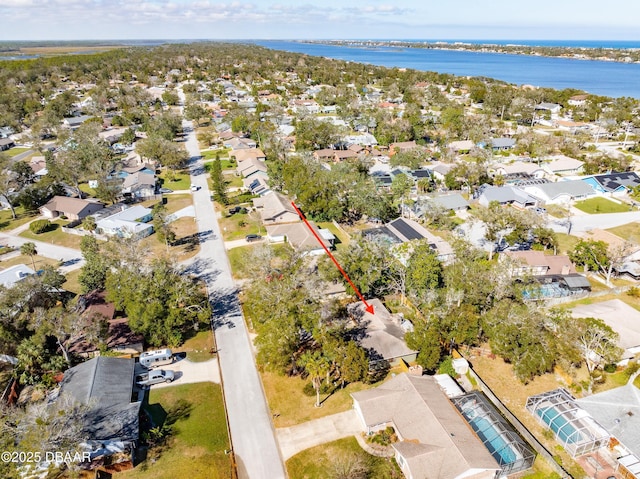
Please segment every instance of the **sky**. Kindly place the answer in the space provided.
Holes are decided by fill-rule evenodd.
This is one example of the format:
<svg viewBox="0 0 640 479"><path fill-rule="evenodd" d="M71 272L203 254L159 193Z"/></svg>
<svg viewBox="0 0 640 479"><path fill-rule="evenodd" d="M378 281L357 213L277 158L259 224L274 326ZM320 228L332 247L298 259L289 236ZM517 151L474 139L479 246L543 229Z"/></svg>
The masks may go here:
<svg viewBox="0 0 640 479"><path fill-rule="evenodd" d="M0 41L13 40L200 39L466 39L640 40L640 30L636 22L640 17L640 2L636 0L540 0L529 2L521 0L491 0L483 2L476 0L313 0L259 0L224 3L213 0L0 0Z"/></svg>

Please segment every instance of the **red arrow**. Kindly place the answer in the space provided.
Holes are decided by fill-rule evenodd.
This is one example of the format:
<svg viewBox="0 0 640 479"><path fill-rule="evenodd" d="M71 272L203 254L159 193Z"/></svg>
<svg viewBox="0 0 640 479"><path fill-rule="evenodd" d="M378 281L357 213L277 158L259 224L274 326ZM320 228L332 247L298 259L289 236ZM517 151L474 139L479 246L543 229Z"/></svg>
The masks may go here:
<svg viewBox="0 0 640 479"><path fill-rule="evenodd" d="M332 254L323 241L312 227L300 209L292 201L292 205L302 220L320 244L346 280L358 296L365 306L365 311L371 314L374 314L374 307L366 302L364 297L357 288Z"/></svg>

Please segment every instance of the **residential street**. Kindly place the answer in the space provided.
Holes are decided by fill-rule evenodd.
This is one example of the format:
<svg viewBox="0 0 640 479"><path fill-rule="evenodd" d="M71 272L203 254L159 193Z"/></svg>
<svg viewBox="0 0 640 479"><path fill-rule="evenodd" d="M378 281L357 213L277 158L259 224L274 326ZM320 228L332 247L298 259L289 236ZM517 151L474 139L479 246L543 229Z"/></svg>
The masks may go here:
<svg viewBox="0 0 640 479"><path fill-rule="evenodd" d="M35 243L38 255L53 259L65 261L59 269L62 273L66 273L84 266L84 260L80 251L74 249L51 244L40 241L32 240L18 236L14 236L9 234L0 233L0 244L4 244L19 249L22 244L29 242Z"/></svg>
<svg viewBox="0 0 640 479"><path fill-rule="evenodd" d="M232 443L240 479L258 479L262 478L277 479L286 477L283 464L261 382L256 367L248 333L231 274L230 267L210 196L207 179L191 122L184 121L185 130L188 134L186 146L191 158L191 182L201 188L193 194L197 226L201 236L199 253L187 270L206 281L214 312L214 327ZM180 98L184 103L184 93L179 89Z"/></svg>

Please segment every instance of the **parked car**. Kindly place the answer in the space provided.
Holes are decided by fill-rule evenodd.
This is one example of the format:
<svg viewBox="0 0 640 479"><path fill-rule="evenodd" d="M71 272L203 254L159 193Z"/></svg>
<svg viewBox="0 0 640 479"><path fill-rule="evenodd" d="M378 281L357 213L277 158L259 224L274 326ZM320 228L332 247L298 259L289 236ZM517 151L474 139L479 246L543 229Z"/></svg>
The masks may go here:
<svg viewBox="0 0 640 479"><path fill-rule="evenodd" d="M538 214L543 215L547 213L547 210L544 208L540 207L536 207L535 209L534 207L534 212Z"/></svg>
<svg viewBox="0 0 640 479"><path fill-rule="evenodd" d="M159 192L163 194L170 193L171 193L174 191L168 188L164 188L164 187L159 189Z"/></svg>
<svg viewBox="0 0 640 479"><path fill-rule="evenodd" d="M261 235L254 234L250 234L245 236L245 238L247 242L251 242L258 241L263 238L262 237Z"/></svg>
<svg viewBox="0 0 640 479"><path fill-rule="evenodd" d="M247 209L243 207L239 206L235 206L235 207L229 209L228 211L229 215L232 215L240 213L241 214L245 214L247 213Z"/></svg>
<svg viewBox="0 0 640 479"><path fill-rule="evenodd" d="M141 373L136 376L136 384L139 386L150 386L156 384L164 382L168 383L173 381L175 379L175 375L173 371L159 370L152 370L147 372Z"/></svg>
<svg viewBox="0 0 640 479"><path fill-rule="evenodd" d="M195 185L191 185L191 188L190 186L191 191L197 191L201 188L199 186Z"/></svg>

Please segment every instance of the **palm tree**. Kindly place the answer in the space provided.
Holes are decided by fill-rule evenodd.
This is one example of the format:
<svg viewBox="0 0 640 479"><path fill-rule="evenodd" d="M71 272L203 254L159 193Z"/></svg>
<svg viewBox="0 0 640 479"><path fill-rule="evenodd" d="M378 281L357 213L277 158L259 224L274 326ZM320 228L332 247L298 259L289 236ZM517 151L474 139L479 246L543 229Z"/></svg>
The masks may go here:
<svg viewBox="0 0 640 479"><path fill-rule="evenodd" d="M309 351L302 355L301 362L305 369L309 377L316 392L316 400L315 407L321 407L320 398L320 389L323 378L328 374L330 365L329 361L321 353L317 351L313 353Z"/></svg>
<svg viewBox="0 0 640 479"><path fill-rule="evenodd" d="M35 265L34 256L38 254L35 244L32 242L28 242L21 245L20 249L20 253L23 255L27 255L31 257L32 264L34 272L36 270Z"/></svg>

